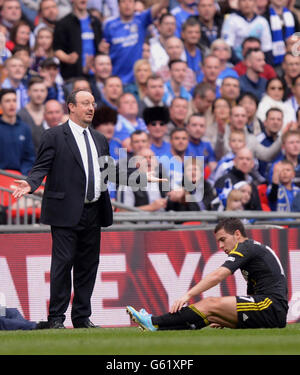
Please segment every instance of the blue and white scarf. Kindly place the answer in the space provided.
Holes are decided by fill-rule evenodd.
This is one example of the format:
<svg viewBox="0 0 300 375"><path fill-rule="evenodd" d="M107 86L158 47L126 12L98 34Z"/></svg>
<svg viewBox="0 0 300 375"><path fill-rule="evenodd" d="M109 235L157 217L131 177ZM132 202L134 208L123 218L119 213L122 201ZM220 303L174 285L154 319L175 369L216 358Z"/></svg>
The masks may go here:
<svg viewBox="0 0 300 375"><path fill-rule="evenodd" d="M285 44L285 40L290 36L294 34L295 30L295 23L293 15L288 9L284 7L283 10L282 20L281 19L272 6L269 7L270 17L270 24L272 35L272 46L274 61L274 66L282 63L284 56L286 52ZM283 35L282 28L282 21L285 29L285 35Z"/></svg>

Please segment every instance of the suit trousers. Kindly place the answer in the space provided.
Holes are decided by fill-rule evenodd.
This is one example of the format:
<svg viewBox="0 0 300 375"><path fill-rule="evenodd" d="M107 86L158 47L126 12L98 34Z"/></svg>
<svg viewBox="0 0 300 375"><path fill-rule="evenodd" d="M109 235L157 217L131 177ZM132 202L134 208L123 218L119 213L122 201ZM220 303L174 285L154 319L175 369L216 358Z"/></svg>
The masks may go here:
<svg viewBox="0 0 300 375"><path fill-rule="evenodd" d="M80 323L88 319L91 314L91 298L96 278L99 263L101 232L99 216L99 205L97 201L96 203L85 204L79 223L73 227L63 227L51 226L52 240L52 254L50 274L50 300L48 321L57 320L64 323L65 317L65 313L71 300L72 282L72 268L73 270L73 283L74 295L72 303L71 316L72 322Z"/></svg>

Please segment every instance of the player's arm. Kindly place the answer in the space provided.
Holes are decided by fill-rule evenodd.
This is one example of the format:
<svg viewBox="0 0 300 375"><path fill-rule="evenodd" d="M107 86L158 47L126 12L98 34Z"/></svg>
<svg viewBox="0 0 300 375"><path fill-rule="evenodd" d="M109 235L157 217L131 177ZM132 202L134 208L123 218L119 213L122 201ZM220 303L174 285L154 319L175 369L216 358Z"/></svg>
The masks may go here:
<svg viewBox="0 0 300 375"><path fill-rule="evenodd" d="M222 266L217 269L209 274L199 282L184 295L180 299L176 300L170 310L171 314L181 309L185 303L186 303L193 297L199 295L205 291L210 289L218 284L233 273L227 268Z"/></svg>
<svg viewBox="0 0 300 375"><path fill-rule="evenodd" d="M169 4L169 0L159 0L154 4L152 5L151 10L151 14L153 19L154 19L158 16L162 9L167 8L168 8Z"/></svg>

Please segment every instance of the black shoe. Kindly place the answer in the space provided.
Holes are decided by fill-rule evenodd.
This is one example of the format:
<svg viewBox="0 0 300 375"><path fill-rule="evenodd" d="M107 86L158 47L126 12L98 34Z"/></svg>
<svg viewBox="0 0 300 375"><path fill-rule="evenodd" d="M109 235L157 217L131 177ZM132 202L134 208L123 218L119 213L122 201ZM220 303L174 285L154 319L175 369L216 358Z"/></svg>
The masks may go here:
<svg viewBox="0 0 300 375"><path fill-rule="evenodd" d="M92 323L88 318L87 320L79 322L73 322L73 327L76 328L100 328L100 326L97 326Z"/></svg>
<svg viewBox="0 0 300 375"><path fill-rule="evenodd" d="M59 320L53 320L48 322L50 330L51 329L65 329L65 327L63 323Z"/></svg>
<svg viewBox="0 0 300 375"><path fill-rule="evenodd" d="M44 329L49 329L50 327L49 322L47 321L41 321L39 322L38 322L35 329L37 330Z"/></svg>

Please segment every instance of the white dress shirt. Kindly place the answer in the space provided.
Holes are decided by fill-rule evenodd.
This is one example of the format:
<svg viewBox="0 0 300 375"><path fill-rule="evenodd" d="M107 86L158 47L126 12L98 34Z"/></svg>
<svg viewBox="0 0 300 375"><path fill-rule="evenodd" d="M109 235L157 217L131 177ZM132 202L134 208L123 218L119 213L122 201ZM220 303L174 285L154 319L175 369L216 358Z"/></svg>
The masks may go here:
<svg viewBox="0 0 300 375"><path fill-rule="evenodd" d="M69 119L68 123L73 134L80 152L81 157L83 164L86 176L86 193L87 195L88 175L88 159L86 145L83 132L85 129L87 132L92 154L94 173L94 179L95 193L93 201L88 201L85 195L85 203L92 203L98 200L100 196L101 192L100 173L100 169L98 159L98 155L96 147L94 141L88 128L84 128Z"/></svg>

